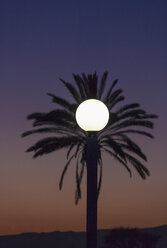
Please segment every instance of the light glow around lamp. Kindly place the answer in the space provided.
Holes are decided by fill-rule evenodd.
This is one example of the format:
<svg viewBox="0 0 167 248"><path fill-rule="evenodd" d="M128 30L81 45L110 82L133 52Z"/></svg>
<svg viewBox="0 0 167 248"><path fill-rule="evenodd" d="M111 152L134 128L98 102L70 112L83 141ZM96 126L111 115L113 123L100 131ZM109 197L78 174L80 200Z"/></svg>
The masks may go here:
<svg viewBox="0 0 167 248"><path fill-rule="evenodd" d="M88 131L99 131L103 129L107 124L109 119L109 113L108 109L104 103L96 99L90 99L86 100L79 105L76 111L76 120L78 124L83 130Z"/></svg>

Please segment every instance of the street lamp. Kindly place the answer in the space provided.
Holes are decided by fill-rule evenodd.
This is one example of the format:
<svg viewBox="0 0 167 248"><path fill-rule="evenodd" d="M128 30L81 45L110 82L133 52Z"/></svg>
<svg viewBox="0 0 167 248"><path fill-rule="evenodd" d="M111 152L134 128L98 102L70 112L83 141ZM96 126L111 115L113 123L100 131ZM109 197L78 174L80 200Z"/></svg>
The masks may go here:
<svg viewBox="0 0 167 248"><path fill-rule="evenodd" d="M76 111L76 119L78 124L83 130L88 131L99 131L105 127L108 122L109 118L109 112L105 104L102 102L96 99L90 99L86 100L79 105Z"/></svg>
<svg viewBox="0 0 167 248"><path fill-rule="evenodd" d="M88 135L86 147L86 154L87 176L87 213L86 236L86 248L97 248L97 172L98 150L98 141L96 133L101 130L107 125L109 118L109 113L108 109L104 103L96 99L88 99L81 103L78 107L76 111L76 120L79 126L84 130L88 132Z"/></svg>

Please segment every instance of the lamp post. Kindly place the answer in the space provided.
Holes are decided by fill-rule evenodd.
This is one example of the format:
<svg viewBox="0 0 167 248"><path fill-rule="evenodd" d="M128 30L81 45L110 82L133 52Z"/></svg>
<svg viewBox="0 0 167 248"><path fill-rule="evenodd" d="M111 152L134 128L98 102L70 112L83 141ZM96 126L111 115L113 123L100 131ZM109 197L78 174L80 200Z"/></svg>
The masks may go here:
<svg viewBox="0 0 167 248"><path fill-rule="evenodd" d="M97 172L98 150L98 141L96 133L101 130L107 125L109 118L109 111L104 103L96 99L88 99L79 105L76 111L76 120L79 126L84 130L88 132L88 135L86 147L86 154L87 176L87 211L86 234L86 248L97 248Z"/></svg>

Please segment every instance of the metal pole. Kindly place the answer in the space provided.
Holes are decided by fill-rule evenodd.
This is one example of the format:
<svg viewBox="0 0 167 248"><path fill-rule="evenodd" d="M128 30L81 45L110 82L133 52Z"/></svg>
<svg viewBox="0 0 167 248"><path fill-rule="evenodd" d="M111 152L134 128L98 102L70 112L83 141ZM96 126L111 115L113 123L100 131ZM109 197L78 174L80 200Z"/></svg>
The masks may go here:
<svg viewBox="0 0 167 248"><path fill-rule="evenodd" d="M88 137L87 142L86 158L87 164L87 221L86 244L86 248L96 248L97 246L97 170L98 142L96 137Z"/></svg>

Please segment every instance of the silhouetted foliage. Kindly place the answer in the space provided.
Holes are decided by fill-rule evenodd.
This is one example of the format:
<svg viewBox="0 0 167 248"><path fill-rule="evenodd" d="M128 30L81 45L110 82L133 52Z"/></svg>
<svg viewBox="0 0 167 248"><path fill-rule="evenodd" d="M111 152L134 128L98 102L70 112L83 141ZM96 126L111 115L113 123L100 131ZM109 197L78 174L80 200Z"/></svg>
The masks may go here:
<svg viewBox="0 0 167 248"><path fill-rule="evenodd" d="M119 229L115 229L111 230L110 235L106 237L105 241L105 245L101 248L156 248L157 243L160 238L160 236L156 236L148 233L143 233L145 232L138 230L140 229L132 228L117 228Z"/></svg>
<svg viewBox="0 0 167 248"><path fill-rule="evenodd" d="M132 174L131 167L133 167L143 179L150 175L149 171L143 163L147 161L146 155L144 154L142 150L128 134L138 134L153 138L153 135L145 130L153 128L153 123L151 119L157 118L157 115L149 114L139 106L141 104L133 103L120 106L119 105L123 100L124 102L123 90L115 88L119 80L114 80L106 93L105 89L108 72L105 72L99 81L96 73L87 75L83 72L82 75L73 74L74 85L60 78L61 82L70 93L73 98L73 102L72 103L67 100L62 98L51 93L47 93L51 97L53 102L61 107L47 113L37 112L28 115L27 119L32 120L34 129L23 133L22 137L36 133L53 135L42 139L41 139L29 148L28 147L27 152L34 152L34 158L56 151L63 148L68 148L67 155L67 162L64 167L60 181L59 188L62 188L64 176L72 160L76 158L76 188L75 199L76 205L81 197L81 190L80 188L86 164L86 158L85 154L87 137L91 134L84 131L77 125L75 118L75 113L78 106L84 100L91 98L95 98L104 102L108 108L110 113L110 117L108 125L103 130L96 133L98 141L98 166L99 170L98 189L98 194L100 190L102 179L102 154L104 151L121 164L128 172L131 178Z"/></svg>

